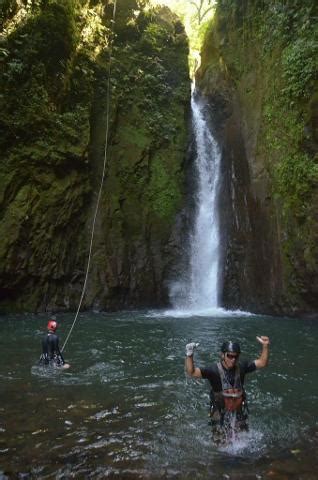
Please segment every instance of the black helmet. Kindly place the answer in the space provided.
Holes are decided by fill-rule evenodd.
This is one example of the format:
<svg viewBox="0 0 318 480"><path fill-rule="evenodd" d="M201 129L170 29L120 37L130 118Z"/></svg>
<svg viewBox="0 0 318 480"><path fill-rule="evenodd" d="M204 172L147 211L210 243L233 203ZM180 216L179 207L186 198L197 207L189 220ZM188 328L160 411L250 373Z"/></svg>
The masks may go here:
<svg viewBox="0 0 318 480"><path fill-rule="evenodd" d="M224 353L229 352L240 354L241 352L239 343L230 341L227 341L223 343L221 347L221 351Z"/></svg>

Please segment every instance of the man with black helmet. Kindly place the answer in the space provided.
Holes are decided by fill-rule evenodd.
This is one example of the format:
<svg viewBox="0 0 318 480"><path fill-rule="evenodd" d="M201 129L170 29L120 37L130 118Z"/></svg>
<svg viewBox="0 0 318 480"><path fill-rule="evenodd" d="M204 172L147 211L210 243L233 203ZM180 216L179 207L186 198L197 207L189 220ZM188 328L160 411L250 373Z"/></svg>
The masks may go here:
<svg viewBox="0 0 318 480"><path fill-rule="evenodd" d="M245 375L267 366L269 358L269 338L265 336L256 337L263 347L259 358L253 361L238 361L241 351L239 343L230 341L225 341L221 347L221 361L214 363L209 368L201 368L195 367L193 358L194 350L199 344L193 342L186 345L186 356L185 365L187 374L193 377L202 378L209 380L211 387L211 419L213 430L216 440L222 441L226 441L226 437L229 427L234 427L235 431L243 430L247 430L247 410L246 397L244 389L244 381Z"/></svg>
<svg viewBox="0 0 318 480"><path fill-rule="evenodd" d="M49 365L66 369L71 366L65 362L59 347L59 336L55 333L58 326L57 322L53 319L49 319L47 326L47 334L43 337L42 342L42 353L40 359L40 365Z"/></svg>

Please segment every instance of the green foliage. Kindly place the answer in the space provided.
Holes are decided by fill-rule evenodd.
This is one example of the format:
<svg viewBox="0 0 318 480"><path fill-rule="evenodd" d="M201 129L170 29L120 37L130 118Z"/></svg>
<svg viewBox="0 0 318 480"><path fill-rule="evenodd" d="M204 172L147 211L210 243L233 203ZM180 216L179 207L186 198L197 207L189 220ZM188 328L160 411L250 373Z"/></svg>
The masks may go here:
<svg viewBox="0 0 318 480"><path fill-rule="evenodd" d="M17 0L1 0L0 5L0 27L3 27L6 21L10 20L16 13L18 10L18 4Z"/></svg>
<svg viewBox="0 0 318 480"><path fill-rule="evenodd" d="M33 22L29 26L32 32L30 50L28 51L30 63L34 59L33 55L32 48L36 51L36 60L42 62L45 66L48 75L58 75L64 72L66 63L74 52L78 40L77 36L78 34L74 16L76 12L74 2L69 0L59 0L59 2L52 2L47 3L39 15L35 17Z"/></svg>
<svg viewBox="0 0 318 480"><path fill-rule="evenodd" d="M217 9L216 24L209 33L203 52L204 61L215 68L221 58L225 65L227 74L233 81L238 91L244 116L245 129L255 141L256 165L264 165L267 173L263 180L269 178L272 218L277 219L283 268L285 294L294 302L301 302L300 293L305 290L310 297L317 287L312 287L309 272L317 278L318 238L317 206L318 192L318 146L316 130L317 109L313 106L317 97L318 50L317 3L312 0L269 1L231 0L219 0ZM217 34L220 44L213 49L211 45Z"/></svg>
<svg viewBox="0 0 318 480"><path fill-rule="evenodd" d="M262 36L263 43L266 50L274 50L279 45L283 47L298 37L306 36L309 39L314 32L313 26L313 22L315 15L315 3L311 0L299 1L301 0L294 0L290 2L271 2L267 5L260 2L256 4L256 18L259 32Z"/></svg>
<svg viewBox="0 0 318 480"><path fill-rule="evenodd" d="M287 107L290 98L294 98L295 102L297 97L275 97L269 92L268 102L264 109L264 130L266 133L264 147L270 160L270 169L273 180L273 193L279 200L282 206L282 211L283 217L290 219L292 215L296 219L305 221L312 205L312 199L318 180L318 165L316 160L301 148L304 141L304 117L299 115L298 111L290 111ZM283 118L283 128L281 127L282 123Z"/></svg>
<svg viewBox="0 0 318 480"><path fill-rule="evenodd" d="M291 211L296 218L304 218L311 208L311 202L317 180L317 164L311 153L304 150L307 117L306 112L307 106L315 90L318 70L318 33L314 26L314 2L308 0L304 2L296 0L289 3L280 2L275 5L271 2L260 9L260 3L255 8L255 25L250 28L249 35L254 37L263 47L262 60L268 67L266 74L266 80L267 88L263 110L264 130L266 143L264 147L270 160L275 192L280 198L284 216L290 218Z"/></svg>
<svg viewBox="0 0 318 480"><path fill-rule="evenodd" d="M49 299L56 298L77 271L76 277L81 276L87 244L85 224L104 157L110 35L112 4L96 0L33 0L23 5L22 21L15 23L14 12L6 15L10 26L6 39L1 43L0 54L2 61L0 83L0 127L3 132L0 139L1 160L0 165L0 234L6 237L1 246L0 259L0 280L3 288L14 292L20 303L33 310L46 305L39 291L46 291ZM178 171L183 157L185 120L184 107L190 97L186 59L188 45L179 20L167 11L153 9L143 10L142 1L130 0L119 5L111 67L111 84L109 162L107 166L107 184L102 201L101 232L104 224L110 227L105 233L114 257L121 248L130 252L129 240L138 239L142 244L145 229L149 227L149 216L156 223L160 240L165 237L179 205L182 179ZM159 154L164 149L167 159ZM62 309L65 296L61 292ZM107 21L103 16L105 6Z"/></svg>
<svg viewBox="0 0 318 480"><path fill-rule="evenodd" d="M158 54L165 48L165 44L169 41L169 33L163 25L159 25L155 23L150 23L147 27L143 33L142 37L141 46L144 51L149 54Z"/></svg>
<svg viewBox="0 0 318 480"><path fill-rule="evenodd" d="M5 82L4 87L10 90L18 84L25 86L32 82L31 69L39 83L43 84L52 97L60 96L64 89L65 79L68 73L68 64L74 54L78 39L78 33L75 20L76 12L75 1L64 1L51 0L43 4L43 8L36 8L25 21L8 36L7 41L3 77Z"/></svg>
<svg viewBox="0 0 318 480"><path fill-rule="evenodd" d="M318 67L318 43L311 38L297 38L294 42L290 44L283 50L282 57L283 76L285 85L283 91L288 97L292 104L300 98L308 100L309 97L317 77Z"/></svg>
<svg viewBox="0 0 318 480"><path fill-rule="evenodd" d="M189 94L188 86L180 80L188 77L187 66L181 53L187 54L188 46L182 30L179 34L173 33L172 23L177 24L178 20L172 16L171 23L158 20L161 10L153 10L143 17L136 26L139 32L139 37L134 43L130 42L122 46L122 39L118 38L114 47L114 58L112 83L113 87L113 94L119 103L120 109L128 112L135 104L141 110L146 127L152 135L158 138L158 142L167 141L173 141L178 127L176 119L180 112L171 111L171 105L187 98ZM175 39L182 36L182 43L177 43ZM139 29L142 25L144 30Z"/></svg>
<svg viewBox="0 0 318 480"><path fill-rule="evenodd" d="M282 198L284 198L284 210L285 214L293 213L296 216L305 218L308 212L308 206L309 206L313 189L318 183L318 164L312 161L312 159L305 153L298 153L282 158L275 171L277 191Z"/></svg>

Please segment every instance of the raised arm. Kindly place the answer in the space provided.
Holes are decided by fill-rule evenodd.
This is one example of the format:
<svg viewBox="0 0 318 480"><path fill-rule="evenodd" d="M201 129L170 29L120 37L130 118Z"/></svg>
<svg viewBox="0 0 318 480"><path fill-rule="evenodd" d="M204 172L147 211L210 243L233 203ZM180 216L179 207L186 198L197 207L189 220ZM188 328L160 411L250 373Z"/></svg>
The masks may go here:
<svg viewBox="0 0 318 480"><path fill-rule="evenodd" d="M256 368L259 369L263 368L267 366L269 361L269 346L270 344L269 337L265 336L258 336L255 338L259 341L258 342L262 344L262 349L260 357L257 359L255 361Z"/></svg>
<svg viewBox="0 0 318 480"><path fill-rule="evenodd" d="M186 345L186 352L185 367L186 371L189 376L198 378L202 378L201 372L200 368L195 367L193 358L194 350L199 344L193 342Z"/></svg>

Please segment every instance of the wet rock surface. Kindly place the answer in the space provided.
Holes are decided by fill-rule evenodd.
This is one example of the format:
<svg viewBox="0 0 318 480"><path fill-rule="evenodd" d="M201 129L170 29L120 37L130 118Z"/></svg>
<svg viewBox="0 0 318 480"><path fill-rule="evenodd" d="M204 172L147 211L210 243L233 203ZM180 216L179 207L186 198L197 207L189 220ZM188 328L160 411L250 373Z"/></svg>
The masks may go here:
<svg viewBox="0 0 318 480"><path fill-rule="evenodd" d="M281 66L285 52L294 49L297 42L310 46L311 31L314 21L312 16L308 22L308 31L298 36L297 20L292 26L289 35L284 37L279 25L275 23L274 32L280 40L273 48L269 24L276 20L273 4L256 4L223 2L218 5L214 22L206 37L201 54L202 62L196 76L198 87L209 103L211 112L211 121L218 135L223 153L223 176L224 182L220 205L223 234L224 269L222 306L233 308L240 308L257 312L296 314L314 313L317 309L317 231L316 213L317 207L317 175L313 165L316 148L315 134L317 93L313 86L304 85L304 96L300 101L299 97L286 99L283 94L288 75ZM293 161L298 167L304 163L303 175L292 180ZM290 114L288 102L293 102L295 112ZM286 19L294 7L285 11ZM295 193L303 188L306 194ZM312 1L308 8L315 8ZM306 178L302 187L302 178Z"/></svg>
<svg viewBox="0 0 318 480"><path fill-rule="evenodd" d="M168 303L167 282L170 267L174 262L178 241L173 232L176 216L182 208L184 178L182 167L187 146L187 120L190 91L187 38L179 19L166 7L158 8L148 13L134 1L125 6L119 5L116 14L116 33L113 44L112 4L96 1L88 7L78 0L71 3L55 1L41 4L17 5L12 11L8 9L8 25L15 21L14 15L23 14L23 22L15 28L8 28L3 38L5 51L4 74L1 78L1 124L5 133L1 139L0 194L0 233L2 239L0 253L0 311L59 311L77 308L84 282L95 210L105 161L105 175L96 223L89 278L83 308L114 309ZM106 132L108 133L107 154L105 159Z"/></svg>

